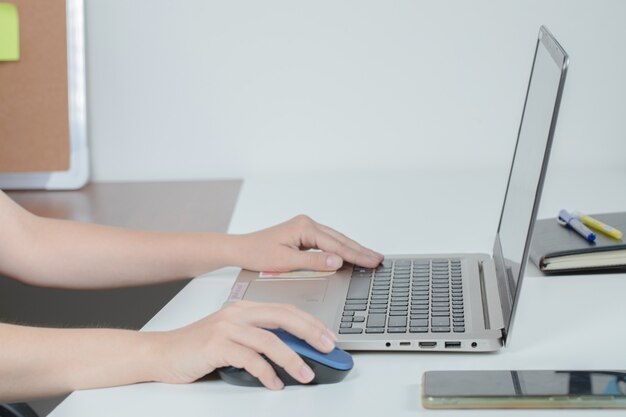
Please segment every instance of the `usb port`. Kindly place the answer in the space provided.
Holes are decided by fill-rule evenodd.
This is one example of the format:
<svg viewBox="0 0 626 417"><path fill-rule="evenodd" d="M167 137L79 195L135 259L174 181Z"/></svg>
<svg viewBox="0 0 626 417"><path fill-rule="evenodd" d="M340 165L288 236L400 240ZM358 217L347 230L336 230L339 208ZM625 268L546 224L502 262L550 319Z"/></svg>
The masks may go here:
<svg viewBox="0 0 626 417"><path fill-rule="evenodd" d="M445 344L445 348L460 348L461 346L461 342L459 341L446 341Z"/></svg>
<svg viewBox="0 0 626 417"><path fill-rule="evenodd" d="M410 346L411 344L411 342L400 342L399 345L402 346Z"/></svg>
<svg viewBox="0 0 626 417"><path fill-rule="evenodd" d="M437 342L419 342L418 345L421 348L432 348L436 346L437 344Z"/></svg>

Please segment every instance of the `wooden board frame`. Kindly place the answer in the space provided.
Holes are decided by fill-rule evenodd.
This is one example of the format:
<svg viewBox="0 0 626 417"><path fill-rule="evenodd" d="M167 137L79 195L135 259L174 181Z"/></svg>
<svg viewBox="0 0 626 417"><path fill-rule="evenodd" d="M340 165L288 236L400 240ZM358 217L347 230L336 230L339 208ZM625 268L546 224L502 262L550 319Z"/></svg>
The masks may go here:
<svg viewBox="0 0 626 417"><path fill-rule="evenodd" d="M84 0L66 0L68 92L68 105L70 153L69 171L61 171L12 173L0 173L0 189L77 189L86 184L89 178L89 158L87 137L86 102L85 49L85 27Z"/></svg>

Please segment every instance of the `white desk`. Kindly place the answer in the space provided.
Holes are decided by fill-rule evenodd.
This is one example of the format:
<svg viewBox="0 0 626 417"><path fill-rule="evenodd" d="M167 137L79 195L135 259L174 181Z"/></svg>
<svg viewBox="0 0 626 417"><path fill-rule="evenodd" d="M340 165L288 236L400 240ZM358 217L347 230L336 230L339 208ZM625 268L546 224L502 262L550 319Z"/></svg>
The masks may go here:
<svg viewBox="0 0 626 417"><path fill-rule="evenodd" d="M412 416L416 414L481 416L488 415L617 415L615 411L432 411L423 409L420 403L420 380L424 371L442 369L559 369L624 368L626 274L583 276L544 277L532 264L527 269L511 343L499 352L490 354L434 353L354 353L355 368L342 383L334 385L288 387L280 392L231 386L214 377L189 385L146 384L73 393L50 416L224 416ZM341 176L256 178L245 181L230 229L234 233L256 230L287 219L301 212L331 226L384 253L490 252L499 216L507 170L488 173L446 173L400 174L366 178ZM587 176L583 184L568 185L569 175L552 174L546 184L540 217L553 216L563 207L593 212L626 210L626 195L621 192L626 181L626 172L603 172ZM193 281L145 326L143 330L166 330L187 324L217 310L226 298L238 270L230 268L213 272ZM603 180L609 192L590 186Z"/></svg>

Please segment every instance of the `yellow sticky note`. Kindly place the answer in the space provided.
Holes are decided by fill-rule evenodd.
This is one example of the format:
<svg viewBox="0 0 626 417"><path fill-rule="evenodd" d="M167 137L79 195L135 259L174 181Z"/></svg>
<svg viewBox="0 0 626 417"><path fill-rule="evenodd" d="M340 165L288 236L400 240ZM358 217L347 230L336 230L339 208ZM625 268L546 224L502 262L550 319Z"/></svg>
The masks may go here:
<svg viewBox="0 0 626 417"><path fill-rule="evenodd" d="M0 61L16 61L20 59L19 36L19 20L17 8L14 4L8 3L0 3Z"/></svg>

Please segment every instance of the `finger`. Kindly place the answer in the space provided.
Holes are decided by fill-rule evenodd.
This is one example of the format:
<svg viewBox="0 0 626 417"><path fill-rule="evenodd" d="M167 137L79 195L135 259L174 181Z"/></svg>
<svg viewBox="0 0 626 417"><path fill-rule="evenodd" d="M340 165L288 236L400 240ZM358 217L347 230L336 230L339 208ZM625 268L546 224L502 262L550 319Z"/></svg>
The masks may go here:
<svg viewBox="0 0 626 417"><path fill-rule="evenodd" d="M323 231L336 239L345 245L355 250L355 251L363 253L371 257L374 261L380 262L384 259L384 255L363 246L357 242L349 238L343 234L327 226L322 224L318 224L318 227Z"/></svg>
<svg viewBox="0 0 626 417"><path fill-rule="evenodd" d="M234 367L244 369L253 376L257 378L266 387L273 390L279 390L283 388L284 384L280 379L270 364L256 351L242 344L237 343L233 343L228 346L228 352L227 361Z"/></svg>
<svg viewBox="0 0 626 417"><path fill-rule="evenodd" d="M275 304L275 305L287 310L292 314L300 317L304 320L310 323L321 331L323 335L328 336L333 342L333 346L337 339L337 335L328 328L325 323L318 318L306 312L291 304ZM334 346L331 347L334 348Z"/></svg>
<svg viewBox="0 0 626 417"><path fill-rule="evenodd" d="M359 252L343 243L334 237L319 229L317 229L313 238L317 247L323 251L333 253L339 255L342 259L351 263L367 267L377 267L381 260L371 258L363 253Z"/></svg>
<svg viewBox="0 0 626 417"><path fill-rule="evenodd" d="M254 310L253 312L245 312L243 320L238 321L242 324L260 324L257 319L258 318L255 314L257 309L267 309L267 308L280 310L281 314L292 315L297 316L301 319L317 327L322 330L326 328L324 323L319 319L311 314L291 304L281 303L275 303L257 302L245 300L241 300L227 307L227 309ZM233 317L230 319L236 321Z"/></svg>
<svg viewBox="0 0 626 417"><path fill-rule="evenodd" d="M335 346L336 336L320 320L305 312L293 306L281 304L260 304L251 308L250 313L246 315L248 324L263 328L272 329L281 328L295 336L306 341L310 345L319 351L324 352L329 352L333 350Z"/></svg>
<svg viewBox="0 0 626 417"><path fill-rule="evenodd" d="M343 259L339 256L337 254L320 251L305 251L295 248L288 248L284 248L285 253L284 260L281 264L281 267L285 270L308 269L318 271L337 271L343 264Z"/></svg>
<svg viewBox="0 0 626 417"><path fill-rule="evenodd" d="M302 383L309 383L314 378L314 374L312 370L304 361L300 356L291 349L273 333L267 330L254 327L249 327L235 336L233 340L248 347L257 352L265 354L271 360L276 364L281 367L295 379Z"/></svg>

